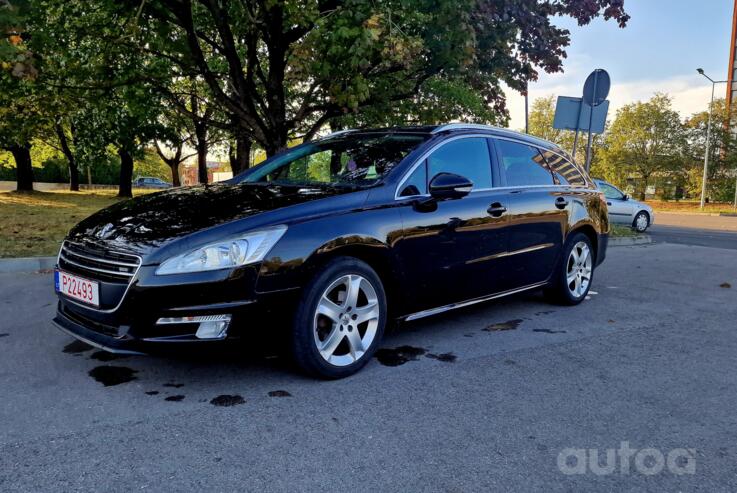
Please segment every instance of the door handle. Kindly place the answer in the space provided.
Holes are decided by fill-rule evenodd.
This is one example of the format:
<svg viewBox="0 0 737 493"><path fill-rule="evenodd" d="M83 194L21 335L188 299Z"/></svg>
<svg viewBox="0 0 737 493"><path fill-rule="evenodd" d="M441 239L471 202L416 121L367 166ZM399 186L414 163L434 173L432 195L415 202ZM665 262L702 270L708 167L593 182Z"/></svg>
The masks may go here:
<svg viewBox="0 0 737 493"><path fill-rule="evenodd" d="M499 217L506 213L507 212L507 208L499 202L495 202L490 205L490 206L487 210L487 211L491 216L495 217Z"/></svg>
<svg viewBox="0 0 737 493"><path fill-rule="evenodd" d="M564 209L569 203L569 201L564 197L558 197L555 201L555 206L559 209Z"/></svg>

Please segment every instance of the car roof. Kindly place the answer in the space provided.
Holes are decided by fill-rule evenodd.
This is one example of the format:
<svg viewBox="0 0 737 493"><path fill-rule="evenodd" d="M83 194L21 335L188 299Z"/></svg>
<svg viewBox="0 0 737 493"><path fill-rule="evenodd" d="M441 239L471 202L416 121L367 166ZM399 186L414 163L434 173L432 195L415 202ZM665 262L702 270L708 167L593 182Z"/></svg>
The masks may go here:
<svg viewBox="0 0 737 493"><path fill-rule="evenodd" d="M558 151L562 151L559 145L541 138L503 128L487 125L467 123L447 123L449 124L433 125L403 126L379 128L351 129L342 130L326 135L325 139L341 136L380 133L412 134L433 135L447 133L457 133L473 131L480 131L489 133L495 136L513 138L536 146Z"/></svg>

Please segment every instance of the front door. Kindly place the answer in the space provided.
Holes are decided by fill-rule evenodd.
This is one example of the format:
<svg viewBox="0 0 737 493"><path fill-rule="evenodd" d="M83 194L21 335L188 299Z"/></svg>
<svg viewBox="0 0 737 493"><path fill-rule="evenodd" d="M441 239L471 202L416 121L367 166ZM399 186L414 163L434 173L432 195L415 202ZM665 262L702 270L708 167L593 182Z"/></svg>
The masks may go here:
<svg viewBox="0 0 737 493"><path fill-rule="evenodd" d="M400 196L406 196L405 203L401 209L403 224L403 236L396 247L408 284L414 292L407 295L411 311L418 311L462 301L504 290L508 282L499 264L507 249L507 232L508 216L505 210L510 197L506 190L496 191L492 188L492 172L488 141L485 137L465 137L450 140L434 150L400 187ZM474 184L472 191L464 198L438 201L430 200L427 195L427 185L433 176L443 172L455 173L470 179Z"/></svg>
<svg viewBox="0 0 737 493"><path fill-rule="evenodd" d="M599 189L605 194L610 221L617 223L631 224L633 212L633 208L630 202L625 199L625 194L610 184L602 182L598 182Z"/></svg>

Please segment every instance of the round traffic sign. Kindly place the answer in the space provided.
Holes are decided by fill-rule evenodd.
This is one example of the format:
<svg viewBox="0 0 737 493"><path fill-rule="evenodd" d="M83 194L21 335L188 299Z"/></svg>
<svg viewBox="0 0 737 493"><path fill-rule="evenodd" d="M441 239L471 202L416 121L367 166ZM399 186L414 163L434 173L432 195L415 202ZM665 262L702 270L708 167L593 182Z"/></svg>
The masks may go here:
<svg viewBox="0 0 737 493"><path fill-rule="evenodd" d="M588 105L594 107L599 105L606 100L610 89L611 83L609 74L604 69L595 69L588 77L584 85L583 96L583 101Z"/></svg>

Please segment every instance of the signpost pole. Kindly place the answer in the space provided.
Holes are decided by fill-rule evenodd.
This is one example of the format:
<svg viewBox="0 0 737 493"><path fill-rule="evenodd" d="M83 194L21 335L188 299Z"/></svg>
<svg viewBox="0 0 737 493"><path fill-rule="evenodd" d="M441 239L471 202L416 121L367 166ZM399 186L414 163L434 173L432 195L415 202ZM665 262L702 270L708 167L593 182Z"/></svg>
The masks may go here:
<svg viewBox="0 0 737 493"><path fill-rule="evenodd" d="M576 127L574 136L574 140L572 154L572 159L575 163L575 159L578 143L579 132L580 124L579 126L580 121L583 104L583 99L582 99L579 106L577 119L576 120Z"/></svg>
<svg viewBox="0 0 737 493"><path fill-rule="evenodd" d="M591 159L592 137L592 129L593 115L595 104L592 104L589 121L587 146L585 166L586 171L589 172L590 170ZM593 94L596 95L597 93L597 87L599 75L599 71L597 69L594 73L593 88ZM582 105L584 102L582 99Z"/></svg>

